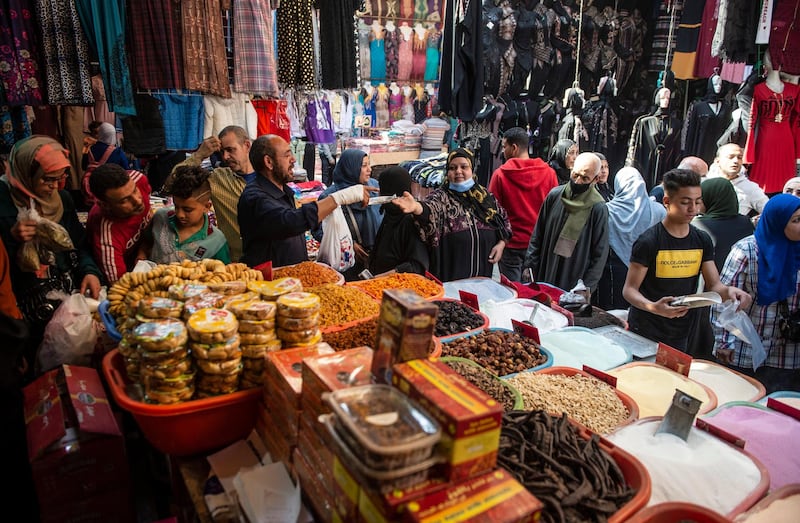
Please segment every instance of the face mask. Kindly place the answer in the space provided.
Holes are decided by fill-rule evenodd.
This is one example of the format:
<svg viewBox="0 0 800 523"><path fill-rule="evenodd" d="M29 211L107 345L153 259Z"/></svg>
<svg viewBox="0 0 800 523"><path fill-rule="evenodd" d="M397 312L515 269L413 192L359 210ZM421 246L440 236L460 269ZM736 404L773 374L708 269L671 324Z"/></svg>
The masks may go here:
<svg viewBox="0 0 800 523"><path fill-rule="evenodd" d="M460 193L466 192L474 186L475 182L474 177L462 182L449 182L449 187L450 189Z"/></svg>
<svg viewBox="0 0 800 523"><path fill-rule="evenodd" d="M574 195L579 195L584 193L591 188L591 184L579 184L572 180L569 181L573 196Z"/></svg>

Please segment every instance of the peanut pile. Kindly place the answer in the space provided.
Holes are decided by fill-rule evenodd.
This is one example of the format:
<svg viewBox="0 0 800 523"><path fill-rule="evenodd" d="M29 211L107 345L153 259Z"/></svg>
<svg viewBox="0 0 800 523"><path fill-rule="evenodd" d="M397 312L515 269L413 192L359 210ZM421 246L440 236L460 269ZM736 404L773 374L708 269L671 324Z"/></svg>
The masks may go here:
<svg viewBox="0 0 800 523"><path fill-rule="evenodd" d="M517 388L523 398L526 410L544 410L558 416L563 413L598 434L608 434L628 419L630 413L612 387L597 379L577 374L573 376L540 374L534 373L521 373L508 380L511 385Z"/></svg>

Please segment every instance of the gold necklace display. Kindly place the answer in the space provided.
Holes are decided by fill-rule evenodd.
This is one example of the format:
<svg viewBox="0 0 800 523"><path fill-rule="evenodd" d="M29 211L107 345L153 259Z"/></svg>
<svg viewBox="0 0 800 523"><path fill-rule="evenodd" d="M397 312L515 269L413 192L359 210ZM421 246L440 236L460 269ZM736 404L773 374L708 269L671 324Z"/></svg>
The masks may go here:
<svg viewBox="0 0 800 523"><path fill-rule="evenodd" d="M784 105L785 101L783 93L775 93L775 97L778 103L778 111L773 120L777 123L781 123L783 120L783 116L782 112Z"/></svg>

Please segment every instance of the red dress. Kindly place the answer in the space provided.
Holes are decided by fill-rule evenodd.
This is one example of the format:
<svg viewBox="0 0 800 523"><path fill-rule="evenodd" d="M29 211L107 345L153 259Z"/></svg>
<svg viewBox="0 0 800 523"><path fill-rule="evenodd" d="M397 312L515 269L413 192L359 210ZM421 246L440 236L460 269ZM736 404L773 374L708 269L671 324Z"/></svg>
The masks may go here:
<svg viewBox="0 0 800 523"><path fill-rule="evenodd" d="M800 93L800 86L784 82L784 92L775 94L764 82L755 86L752 105L749 131L744 156L744 163L752 164L749 173L749 178L760 186L767 194L781 192L787 179L794 176L798 153L793 132L793 125L798 114L798 100Z"/></svg>

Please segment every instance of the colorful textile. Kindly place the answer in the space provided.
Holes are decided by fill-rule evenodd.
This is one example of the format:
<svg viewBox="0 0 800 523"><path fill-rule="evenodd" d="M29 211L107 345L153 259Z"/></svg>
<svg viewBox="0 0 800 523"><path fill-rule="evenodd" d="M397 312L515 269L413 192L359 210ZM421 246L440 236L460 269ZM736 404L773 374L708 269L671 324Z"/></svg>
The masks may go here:
<svg viewBox="0 0 800 523"><path fill-rule="evenodd" d="M288 104L286 100L251 100L257 115L257 135L273 134L283 137L287 142L291 141L290 134L290 124L287 112Z"/></svg>
<svg viewBox="0 0 800 523"><path fill-rule="evenodd" d="M228 74L222 19L221 0L186 0L181 3L182 7L183 54L186 88L227 98L231 96Z"/></svg>
<svg viewBox="0 0 800 523"><path fill-rule="evenodd" d="M127 3L131 19L135 21L136 27L130 34L131 45L130 50L131 67L135 77L136 86L141 89L158 89L181 88L185 86L184 73L182 27L181 22L181 3L170 0L141 0Z"/></svg>
<svg viewBox="0 0 800 523"><path fill-rule="evenodd" d="M166 139L166 149L171 150L193 150L203 141L203 129L200 123L203 118L203 97L196 95L187 95L175 93L166 94L153 94L154 98L159 101L161 114L163 119Z"/></svg>
<svg viewBox="0 0 800 523"><path fill-rule="evenodd" d="M90 68L89 45L84 32L74 3L60 0L36 0L36 9L41 29L43 57L47 88L47 102L52 105L85 105L94 103Z"/></svg>
<svg viewBox="0 0 800 523"><path fill-rule="evenodd" d="M105 85L109 109L123 115L135 115L136 112L130 75L125 48L126 17L124 0L75 0L81 24L89 42L98 57L101 71Z"/></svg>
<svg viewBox="0 0 800 523"><path fill-rule="evenodd" d="M278 38L278 77L281 84L289 86L314 88L316 84L314 69L312 11L313 0L282 0L276 14Z"/></svg>
<svg viewBox="0 0 800 523"><path fill-rule="evenodd" d="M41 82L36 57L38 52L34 38L37 31L28 1L22 0L7 0L0 5L0 26L4 29L0 34L0 84L3 94L3 103L11 106L22 105L42 105L43 99L40 86Z"/></svg>
<svg viewBox="0 0 800 523"><path fill-rule="evenodd" d="M274 52L272 12L269 6L269 0L238 0L233 7L234 28L233 34L234 42L234 90L238 92L276 97L280 94L277 81L277 75Z"/></svg>

